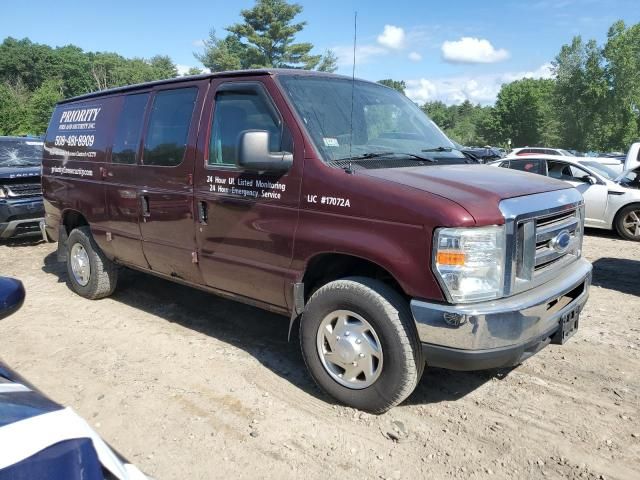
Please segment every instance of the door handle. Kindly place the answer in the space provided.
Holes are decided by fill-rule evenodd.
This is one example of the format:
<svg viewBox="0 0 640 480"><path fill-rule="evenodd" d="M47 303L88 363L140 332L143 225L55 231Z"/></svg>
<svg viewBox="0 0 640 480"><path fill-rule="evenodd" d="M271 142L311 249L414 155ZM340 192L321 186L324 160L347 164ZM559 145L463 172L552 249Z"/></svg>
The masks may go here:
<svg viewBox="0 0 640 480"><path fill-rule="evenodd" d="M147 195L146 195L141 196L142 215L146 222L146 218L150 217L149 203L149 199Z"/></svg>
<svg viewBox="0 0 640 480"><path fill-rule="evenodd" d="M199 201L198 204L198 217L199 223L205 225L207 224L208 216L208 205L206 201Z"/></svg>

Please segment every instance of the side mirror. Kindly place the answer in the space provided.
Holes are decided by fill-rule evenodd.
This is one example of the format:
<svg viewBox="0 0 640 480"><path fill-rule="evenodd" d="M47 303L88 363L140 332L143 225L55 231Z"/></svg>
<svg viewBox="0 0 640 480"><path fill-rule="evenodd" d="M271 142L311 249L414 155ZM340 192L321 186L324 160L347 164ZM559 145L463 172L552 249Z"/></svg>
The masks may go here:
<svg viewBox="0 0 640 480"><path fill-rule="evenodd" d="M594 185L598 183L597 178L592 175L588 175L584 177L583 176L582 180L589 184Z"/></svg>
<svg viewBox="0 0 640 480"><path fill-rule="evenodd" d="M240 137L238 151L238 165L248 170L276 172L286 172L291 168L293 161L293 154L288 152L269 152L269 132L265 130L247 130L242 133Z"/></svg>
<svg viewBox="0 0 640 480"><path fill-rule="evenodd" d="M0 320L10 315L16 311L21 307L25 297L25 291L21 282L15 279L6 277L0 277Z"/></svg>

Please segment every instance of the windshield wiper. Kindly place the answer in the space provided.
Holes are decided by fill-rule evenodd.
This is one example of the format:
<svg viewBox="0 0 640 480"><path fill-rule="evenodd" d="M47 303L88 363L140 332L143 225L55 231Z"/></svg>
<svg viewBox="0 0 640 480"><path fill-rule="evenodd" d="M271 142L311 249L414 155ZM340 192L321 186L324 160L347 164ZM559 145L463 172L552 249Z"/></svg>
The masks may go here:
<svg viewBox="0 0 640 480"><path fill-rule="evenodd" d="M437 160L430 158L411 153L403 152L385 151L387 152L368 152L363 154L349 157L342 158L338 160L361 160L384 157L393 156L405 156L420 161L424 161L433 163L437 162Z"/></svg>
<svg viewBox="0 0 640 480"><path fill-rule="evenodd" d="M450 147L446 147L440 146L439 147L423 149L420 151L425 153L430 152L450 152L454 149Z"/></svg>
<svg viewBox="0 0 640 480"><path fill-rule="evenodd" d="M438 146L433 148L422 149L421 152L450 152L454 150L459 152L469 159L474 161L474 163L481 163L480 159L472 153L459 148Z"/></svg>

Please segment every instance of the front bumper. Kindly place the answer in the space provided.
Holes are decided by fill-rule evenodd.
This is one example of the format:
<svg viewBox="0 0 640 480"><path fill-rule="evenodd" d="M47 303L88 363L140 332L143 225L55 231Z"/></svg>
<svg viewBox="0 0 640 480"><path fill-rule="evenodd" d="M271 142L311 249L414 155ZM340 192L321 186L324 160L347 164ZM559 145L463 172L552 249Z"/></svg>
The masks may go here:
<svg viewBox="0 0 640 480"><path fill-rule="evenodd" d="M0 240L36 235L40 235L39 223L44 217L43 199L40 197L18 200L0 201Z"/></svg>
<svg viewBox="0 0 640 480"><path fill-rule="evenodd" d="M559 329L559 323L562 315L575 309L581 310L586 302L591 279L592 265L584 259L580 259L562 270L561 276L529 291L503 299L467 305L455 305L437 304L415 299L411 301L411 308L423 348L427 365L458 370L477 370L513 366L539 351L551 342L553 336Z"/></svg>

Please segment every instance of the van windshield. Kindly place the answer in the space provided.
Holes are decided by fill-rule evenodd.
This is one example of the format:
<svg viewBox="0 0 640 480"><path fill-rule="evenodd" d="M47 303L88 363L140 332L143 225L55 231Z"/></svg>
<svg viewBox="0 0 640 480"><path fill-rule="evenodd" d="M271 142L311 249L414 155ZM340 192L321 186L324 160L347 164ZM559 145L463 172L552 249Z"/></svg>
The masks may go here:
<svg viewBox="0 0 640 480"><path fill-rule="evenodd" d="M339 165L344 161L376 158L378 164L397 162L418 161L456 163L466 163L466 158L437 126L409 99L395 90L373 83L336 77L291 74L278 76L280 82L305 125L315 145L325 161Z"/></svg>

